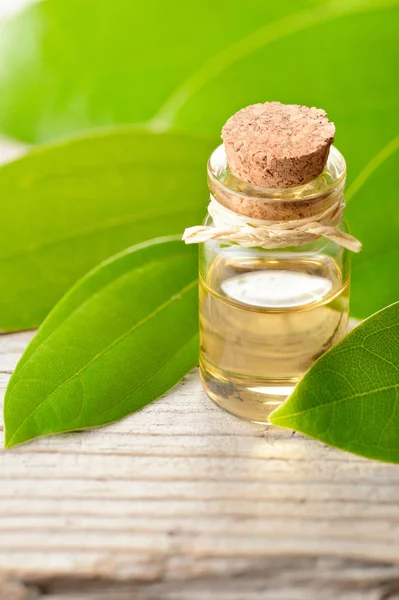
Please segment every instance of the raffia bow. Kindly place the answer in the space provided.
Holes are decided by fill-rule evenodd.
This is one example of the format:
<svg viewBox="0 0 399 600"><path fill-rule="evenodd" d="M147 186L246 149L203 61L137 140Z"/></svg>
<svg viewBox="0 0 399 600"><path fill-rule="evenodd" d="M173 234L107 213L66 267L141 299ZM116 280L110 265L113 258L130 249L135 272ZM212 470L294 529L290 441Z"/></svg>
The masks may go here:
<svg viewBox="0 0 399 600"><path fill-rule="evenodd" d="M321 237L325 237L354 252L360 252L362 243L349 234L341 230L337 226L341 219L345 206L343 195L341 195L338 201L321 213L310 217L294 220L277 222L254 219L238 214L226 208L217 202L212 195L207 211L214 221L214 226L196 226L188 228L184 231L183 239L186 244L200 243L213 239L219 239L237 243L245 247L259 247L270 249L307 244Z"/></svg>

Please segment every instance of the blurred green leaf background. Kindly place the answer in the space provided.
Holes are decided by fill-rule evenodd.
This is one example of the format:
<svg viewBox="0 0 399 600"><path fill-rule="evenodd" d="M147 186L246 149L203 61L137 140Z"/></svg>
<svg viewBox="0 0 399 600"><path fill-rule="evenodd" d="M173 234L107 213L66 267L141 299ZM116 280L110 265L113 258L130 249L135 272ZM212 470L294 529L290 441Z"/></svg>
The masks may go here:
<svg viewBox="0 0 399 600"><path fill-rule="evenodd" d="M348 217L353 233L363 241L364 251L353 259L353 316L364 317L399 298L399 285L397 275L399 213L395 204L398 186L398 46L397 42L398 0L221 0L140 2L136 0L43 0L0 22L0 133L33 145L45 143L45 148L0 170L0 186L4 217L0 257L0 286L8 291L0 314L0 330L35 327L71 284L111 252L120 251L130 243L163 234L182 233L182 208L192 204L193 216L187 212L187 227L198 223L193 218L207 206L205 161L211 147L219 143L221 126L232 113L250 103L276 100L324 108L337 127L336 143L348 162ZM131 223L134 207L152 204L155 212L166 205L171 215L164 232L159 219L154 218L154 231ZM121 230L116 231L112 219L103 219L106 202L118 209ZM181 164L170 168L169 153L184 156ZM99 231L85 235L93 222L101 223ZM127 163L139 165L139 172L125 167ZM142 146L137 141L136 128L142 133ZM123 137L123 145L116 147L114 141ZM107 134L113 141L105 147ZM28 297L32 309L25 309Z"/></svg>

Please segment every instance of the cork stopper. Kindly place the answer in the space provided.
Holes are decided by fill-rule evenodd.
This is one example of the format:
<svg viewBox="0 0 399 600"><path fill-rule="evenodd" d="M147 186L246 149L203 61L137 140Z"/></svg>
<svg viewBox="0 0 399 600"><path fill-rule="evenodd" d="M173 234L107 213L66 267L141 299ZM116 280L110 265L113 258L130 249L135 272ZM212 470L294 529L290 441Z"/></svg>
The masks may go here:
<svg viewBox="0 0 399 600"><path fill-rule="evenodd" d="M285 105L278 102L267 102L263 104L251 105L239 111L230 118L223 127L222 136L230 170L236 177L250 185L266 188L288 188L302 185L316 178L323 172L335 134L335 125L328 118L324 110L296 105Z"/></svg>

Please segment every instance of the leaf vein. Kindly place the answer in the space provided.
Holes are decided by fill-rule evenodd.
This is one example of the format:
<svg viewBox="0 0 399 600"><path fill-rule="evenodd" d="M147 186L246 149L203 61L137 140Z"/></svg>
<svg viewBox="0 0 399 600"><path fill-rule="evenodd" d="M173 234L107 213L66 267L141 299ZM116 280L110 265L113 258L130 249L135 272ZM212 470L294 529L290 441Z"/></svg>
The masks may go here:
<svg viewBox="0 0 399 600"><path fill-rule="evenodd" d="M348 401L354 399L362 399L367 396L380 393L388 390L395 389L399 389L399 383L396 383L389 386L378 388L364 392L355 394L329 402L323 403L316 406L305 409L285 416L279 417L275 417L272 422L276 421L288 419L322 408L326 406L332 406L335 404L340 404Z"/></svg>
<svg viewBox="0 0 399 600"><path fill-rule="evenodd" d="M350 15L385 8L398 4L396 0L376 0L369 2L362 0L339 0L335 2L322 3L315 8L299 11L281 19L267 24L243 38L238 40L220 51L195 73L189 76L180 86L175 89L156 114L147 124L150 129L156 131L165 131L172 127L177 115L190 98L208 83L222 74L225 70L254 52L274 42L327 21Z"/></svg>
<svg viewBox="0 0 399 600"><path fill-rule="evenodd" d="M104 348L93 357L79 370L58 386L29 413L21 423L9 440L7 445L11 445L20 430L29 418L30 418L35 414L37 410L50 400L54 394L69 382L77 377L91 365L100 357L107 353L108 351L129 335L171 304L176 301L178 295L181 296L194 288L198 281L197 278L183 288L145 317L117 338L110 344Z"/></svg>
<svg viewBox="0 0 399 600"><path fill-rule="evenodd" d="M188 346L191 342L197 335L197 333L190 337L187 342L186 342L181 346L171 355L166 363L162 365L152 373L150 377L137 388L130 394L126 396L113 405L112 409L108 409L98 414L97 417L105 414L111 410L118 406L126 400L131 396L138 393L141 390L148 385L149 381L153 380L184 348Z"/></svg>

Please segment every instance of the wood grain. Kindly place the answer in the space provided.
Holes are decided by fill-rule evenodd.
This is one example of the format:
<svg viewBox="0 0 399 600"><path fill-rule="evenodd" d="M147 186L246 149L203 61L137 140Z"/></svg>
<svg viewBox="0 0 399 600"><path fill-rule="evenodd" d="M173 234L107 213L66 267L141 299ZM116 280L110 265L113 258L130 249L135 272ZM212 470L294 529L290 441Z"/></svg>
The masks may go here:
<svg viewBox="0 0 399 600"><path fill-rule="evenodd" d="M204 396L196 370L163 399L119 423L92 431L43 438L13 450L0 452L0 600L128 599L199 600L295 600L300 599L385 600L399 597L399 467L351 456L287 430L250 424L224 413ZM2 398L11 373L33 333L0 336L0 394Z"/></svg>

